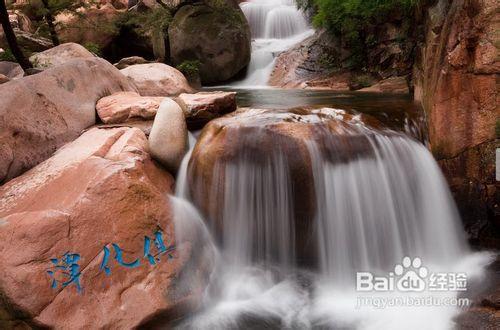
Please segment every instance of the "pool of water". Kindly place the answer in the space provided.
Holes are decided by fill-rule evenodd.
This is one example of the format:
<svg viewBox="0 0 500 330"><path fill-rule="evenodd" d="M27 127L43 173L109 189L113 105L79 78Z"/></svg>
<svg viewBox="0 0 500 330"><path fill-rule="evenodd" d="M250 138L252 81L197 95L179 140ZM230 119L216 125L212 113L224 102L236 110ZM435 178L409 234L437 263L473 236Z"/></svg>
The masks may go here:
<svg viewBox="0 0 500 330"><path fill-rule="evenodd" d="M307 107L311 108L330 107L368 114L379 120L388 128L398 131L402 131L426 144L427 139L427 131L425 121L424 111L418 103L414 102L412 96L376 93L350 92L341 92L322 90L274 89L246 89L224 88L207 88L206 91L215 90L233 91L237 92L237 102L239 107L246 107L270 109L287 109L299 107Z"/></svg>

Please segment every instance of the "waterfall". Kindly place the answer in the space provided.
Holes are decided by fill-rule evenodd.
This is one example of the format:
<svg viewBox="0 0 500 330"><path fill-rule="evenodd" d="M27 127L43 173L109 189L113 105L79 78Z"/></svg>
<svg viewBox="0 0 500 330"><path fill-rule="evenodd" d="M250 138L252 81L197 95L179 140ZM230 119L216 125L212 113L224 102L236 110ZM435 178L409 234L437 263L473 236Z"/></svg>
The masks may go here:
<svg viewBox="0 0 500 330"><path fill-rule="evenodd" d="M242 87L262 87L266 86L269 78L274 66L275 57L281 52L287 50L312 34L313 30L308 25L303 13L297 9L293 0L251 0L241 4L242 10L249 22L253 37L251 60L247 72L247 76L241 81L236 82L233 86Z"/></svg>
<svg viewBox="0 0 500 330"><path fill-rule="evenodd" d="M268 120L265 109L254 122L246 125L252 128L240 136L238 152L216 160L209 199L216 199L211 231L219 247L217 268L207 293L204 309L176 325L181 329L310 328L389 329L420 329L425 328L444 329L453 327L452 319L460 310L455 306L431 306L427 308L357 309L360 296L355 287L356 272L369 271L375 274L395 274L398 268L413 266L417 270L424 263L427 271L466 272L469 280L480 277L482 268L489 261L490 255L469 252L455 205L437 164L428 150L418 142L398 132L372 129L366 126L355 116L348 123L343 119L341 110L325 109L308 115L274 116L280 121L292 119L304 125L313 125L313 136L304 136L315 196L315 213L311 232L298 232L294 204L298 201L294 197L306 182L293 182L289 149L280 147L278 140L272 152L259 152L265 143ZM188 221L190 227L206 229L201 216L190 203L197 204L187 191L191 150L183 162L178 181L178 198L182 200L181 220L176 219L176 225L187 233L185 211L196 221ZM296 260L297 239L310 242L311 255L317 256L317 267L305 269ZM325 123L325 113L329 121L336 120L342 123L338 136ZM398 292L375 292L380 298L399 298ZM457 292L441 292L440 297L455 300ZM196 182L204 178L193 178L193 191L198 191ZM416 297L425 297L429 291L415 293ZM412 264L407 264L408 257L415 258ZM242 128L224 127L229 131Z"/></svg>
<svg viewBox="0 0 500 330"><path fill-rule="evenodd" d="M405 256L418 256L428 262L442 265L466 255L468 251L464 235L460 226L459 217L450 193L435 161L429 151L421 144L399 133L384 134L376 133L363 127L354 127L353 134L363 134L370 150L368 155L361 155L347 162L337 162L336 158L341 154L342 150L336 138L325 139L328 151L322 153L317 143L309 142L309 148L312 161L317 205L317 212L315 222L317 226L316 235L321 263L321 273L338 284L352 284L356 270L363 269L386 271Z"/></svg>

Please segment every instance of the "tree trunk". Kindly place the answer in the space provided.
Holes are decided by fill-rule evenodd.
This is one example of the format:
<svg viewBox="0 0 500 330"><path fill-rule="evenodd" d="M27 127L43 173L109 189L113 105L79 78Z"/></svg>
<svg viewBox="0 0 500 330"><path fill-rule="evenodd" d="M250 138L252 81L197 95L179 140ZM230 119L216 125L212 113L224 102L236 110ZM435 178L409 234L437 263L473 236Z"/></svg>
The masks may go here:
<svg viewBox="0 0 500 330"><path fill-rule="evenodd" d="M32 65L24 55L19 46L14 32L9 20L9 16L7 10L5 0L0 0L0 19L4 32L6 38L10 49L13 55L16 59L23 69L25 71L30 68L32 68Z"/></svg>
<svg viewBox="0 0 500 330"><path fill-rule="evenodd" d="M48 0L42 0L42 2L46 10L46 15L45 13L44 18L48 26L49 31L53 45L56 46L60 44L60 42L56 32L54 22L54 18L50 10L50 6L49 5Z"/></svg>

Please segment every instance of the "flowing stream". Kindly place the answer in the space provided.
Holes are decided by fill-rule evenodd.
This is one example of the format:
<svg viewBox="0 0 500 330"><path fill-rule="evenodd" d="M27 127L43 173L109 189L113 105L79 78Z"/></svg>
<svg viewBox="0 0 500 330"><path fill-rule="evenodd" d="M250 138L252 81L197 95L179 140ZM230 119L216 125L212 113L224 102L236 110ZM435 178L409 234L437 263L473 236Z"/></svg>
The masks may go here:
<svg viewBox="0 0 500 330"><path fill-rule="evenodd" d="M201 311L180 322L177 327L183 329L280 329L284 328L303 329L442 329L453 328L453 318L461 311L458 306L440 305L442 301L455 301L458 293L454 291L432 292L425 290L411 293L412 299L442 299L432 305L416 307L400 306L381 308L380 304L398 301L408 293L395 290L367 292L356 291L356 273L366 271L389 278L399 274L413 274L422 280L428 280L431 273L441 272L467 274L468 281L481 278L482 269L489 259L489 255L471 252L467 245L455 205L437 164L425 146L403 133L383 128L374 130L355 118L347 122L342 118L343 110L323 109L296 119L304 125L314 125L315 138L306 139L315 197L315 209L311 231L297 232L296 202L297 186L290 167L290 154L278 144L271 153L255 154L255 149L265 143L266 127L254 130L239 140L241 151L228 160L219 163L214 169L215 182L209 191L223 191L222 195L212 194L211 198L218 207L211 219L223 224L218 233L196 209L196 200L190 192L188 181L191 152L186 155L178 178L176 204L176 231L179 237L192 230L203 230L217 251L217 264ZM319 111L345 124L340 138L326 129ZM305 253L310 260L304 263L304 256L297 256L298 246L304 241L313 242ZM272 110L260 110L256 126L275 116ZM277 123L282 119L281 115L276 115Z"/></svg>
<svg viewBox="0 0 500 330"><path fill-rule="evenodd" d="M240 105L274 109L285 109L297 106L310 106L320 109L304 114L292 115L272 110L258 110L248 133L233 135L240 147L230 158L219 161L214 168L212 184L207 191L199 190L197 184L206 178L197 177L190 171L195 138L191 137L189 150L178 173L176 195L173 199L177 240L189 240L193 231L202 232L209 243L206 247L216 251L216 265L200 311L178 321L173 327L186 329L453 329L453 319L461 310L457 303L460 292L456 290L430 291L432 273L466 274L467 281L481 280L483 267L492 259L489 254L470 252L456 208L446 183L435 160L423 144L425 136L407 113L412 106L408 100L370 96L362 94L261 90L253 89L266 86L276 53L287 49L311 33L302 13L295 9L293 1L279 0L254 0L240 4L250 23L254 37L252 58L247 77L234 86L246 88L239 98ZM296 155L277 141L272 150L262 151L274 124L291 121L312 127L313 136L302 136L306 156L304 171L311 173L307 180L296 179L292 160ZM360 291L358 273L368 273L393 283L393 287ZM379 119L386 118L382 127L374 128L364 124L357 111L367 112ZM216 206L214 213L202 214L197 193L207 197ZM302 215L301 198L313 201L311 214ZM411 278L420 289L409 292L400 283ZM343 129L333 135L325 121L337 123ZM429 304L408 305L407 297L417 301L431 300ZM224 127L228 134L236 133L241 127ZM343 118L347 111L354 115L349 121ZM325 105L347 110L324 109ZM305 219L307 226L299 224Z"/></svg>
<svg viewBox="0 0 500 330"><path fill-rule="evenodd" d="M241 4L242 9L250 25L253 40L252 47L251 61L248 68L246 77L242 80L234 83L233 86L238 87L253 88L266 86L269 78L274 66L275 58L280 52L287 50L314 33L308 25L303 13L297 9L293 0L251 0Z"/></svg>

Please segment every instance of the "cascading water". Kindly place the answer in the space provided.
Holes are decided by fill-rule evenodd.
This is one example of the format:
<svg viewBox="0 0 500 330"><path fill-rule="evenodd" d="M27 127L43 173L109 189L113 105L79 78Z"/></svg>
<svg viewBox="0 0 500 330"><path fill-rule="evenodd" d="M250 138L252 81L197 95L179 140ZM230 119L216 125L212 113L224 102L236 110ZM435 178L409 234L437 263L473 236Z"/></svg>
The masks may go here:
<svg viewBox="0 0 500 330"><path fill-rule="evenodd" d="M210 186L203 189L198 183L206 183L206 178L193 178L192 194L182 195L198 206L197 194L208 196L213 205L206 219L210 219L213 234L219 243L220 253L212 283L206 295L205 309L180 323L178 328L195 329L280 328L417 329L447 329L453 326L452 319L460 310L455 306L426 306L418 308L403 307L360 309L360 298L366 297L355 290L356 272L367 271L380 275L397 273L397 267L414 267L415 271L425 262L426 271L467 272L469 280L480 275L482 267L488 261L489 255L470 253L462 233L456 209L436 162L424 146L401 133L368 128L357 116L347 118L343 110L323 109L304 114L286 114L263 110L240 115L254 121L244 127L224 126L229 142L238 137L239 149L216 159ZM265 136L282 122L308 126L312 132L299 139L305 143L305 153L310 162L311 183L294 177L293 160L299 157L293 149L283 148L280 138ZM297 232L297 193L304 193L308 184L313 185L315 210L310 231ZM304 267L295 254L299 247L310 246L307 254L317 258L317 267ZM399 299L398 292L369 292L367 298ZM184 161L178 186L186 188L188 168L190 153ZM456 299L456 292L440 292L439 298ZM269 146L269 139L274 145L271 151L258 152ZM428 290L414 294L423 299ZM405 255L415 259L412 265L407 262ZM241 135L230 135L241 130L245 132ZM332 133L332 124L337 130ZM203 226L199 220L196 226Z"/></svg>
<svg viewBox="0 0 500 330"><path fill-rule="evenodd" d="M233 86L242 87L261 87L266 86L271 73L273 69L275 56L310 36L314 32L309 27L303 13L297 9L293 0L251 0L241 4L242 9L250 25L253 39L251 61L248 68L247 75L244 80L235 83Z"/></svg>
<svg viewBox="0 0 500 330"><path fill-rule="evenodd" d="M316 143L311 143L309 148L312 160L317 202L316 223L318 227L317 236L321 261L322 273L340 283L350 284L354 279L351 274L357 269L386 270L405 255L423 257L425 261L440 264L455 260L467 252L465 240L458 222L458 215L440 171L432 156L424 146L401 134L384 135L375 133L363 127L355 127L350 134L364 134L370 149L368 156L361 154L348 162L336 163L335 158L342 154L338 139L325 137L329 158L321 153Z"/></svg>

